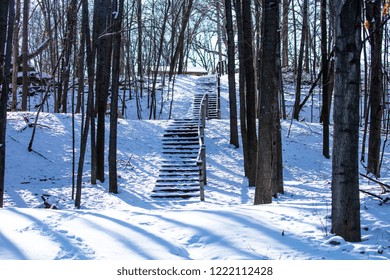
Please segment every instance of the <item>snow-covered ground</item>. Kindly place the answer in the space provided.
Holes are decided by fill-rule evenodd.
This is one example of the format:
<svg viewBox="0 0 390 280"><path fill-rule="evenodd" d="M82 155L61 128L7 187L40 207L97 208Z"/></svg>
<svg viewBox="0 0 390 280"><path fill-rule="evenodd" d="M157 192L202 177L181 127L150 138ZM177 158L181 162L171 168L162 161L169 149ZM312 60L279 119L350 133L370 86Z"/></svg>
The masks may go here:
<svg viewBox="0 0 390 280"><path fill-rule="evenodd" d="M283 152L285 193L268 205L253 206L254 189L248 187L243 172L242 150L229 146L229 134L227 78L222 78L222 120L208 120L206 134L208 183L205 202L194 199L185 200L171 199L152 199L150 195L158 175L159 162L162 158L162 134L169 120L137 120L134 107L129 106L128 119L119 120L118 147L119 194L108 194L108 180L93 186L89 182L89 154L86 160L81 209L75 209L72 195L72 120L70 115L41 113L32 152L26 151L33 129L27 126L22 116L27 116L33 121L34 113L9 113L7 131L7 156L5 194L5 207L0 210L0 260L66 260L70 259L117 260L131 259L136 260L276 260L341 259L358 260L390 259L390 203L380 205L379 200L361 193L361 218L363 242L351 243L331 234L331 202L330 198L331 162L322 156L322 128L319 124L306 121L298 122L283 121ZM190 108L193 94L202 89L196 88L198 77L179 76L175 88L173 117L177 118L184 117ZM383 163L382 182L390 183L390 159L387 151ZM361 178L361 188L379 195L381 190L378 185ZM46 198L59 209L44 209L42 196ZM76 136L80 131L80 118L76 117ZM77 136L75 145L78 151L79 141ZM168 102L164 107L165 113L169 106ZM287 99L293 99L287 92Z"/></svg>

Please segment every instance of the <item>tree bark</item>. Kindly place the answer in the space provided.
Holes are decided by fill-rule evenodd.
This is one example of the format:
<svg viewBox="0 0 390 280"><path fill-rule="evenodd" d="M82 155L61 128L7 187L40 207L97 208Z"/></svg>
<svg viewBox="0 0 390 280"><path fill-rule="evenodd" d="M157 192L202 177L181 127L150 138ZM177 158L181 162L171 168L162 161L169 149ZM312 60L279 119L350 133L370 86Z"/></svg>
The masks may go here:
<svg viewBox="0 0 390 280"><path fill-rule="evenodd" d="M5 62L5 48L7 36L7 21L9 9L9 0L0 0L0 61L0 208L2 208L4 204L4 191L5 171L5 167L6 161L5 162L6 141L5 143L6 138L7 108L8 92L6 67Z"/></svg>
<svg viewBox="0 0 390 280"><path fill-rule="evenodd" d="M241 0L235 0L235 9L237 25L238 50L239 62L239 92L240 114L240 128L243 148L244 168L245 176L248 177L249 171L249 155L247 139L247 132L246 109L246 90L244 54L244 45L243 30L242 25L243 25Z"/></svg>
<svg viewBox="0 0 390 280"><path fill-rule="evenodd" d="M20 18L21 4L20 0L16 0L15 7L15 19L14 24L13 45L13 61L17 61L19 54L19 34L20 28L19 26L20 22ZM17 108L17 99L18 83L17 78L18 80L18 75L19 67L18 63L13 63L12 78L12 99L11 110L16 112Z"/></svg>
<svg viewBox="0 0 390 280"><path fill-rule="evenodd" d="M95 35L95 45L97 45L97 51L96 56L97 60L96 69L96 85L97 119L96 142L96 178L104 183L105 177L105 122L108 94L109 96L109 84L111 68L111 53L112 49L111 38L107 31L110 27L111 5L109 0L100 0L102 1L95 0L96 20L94 28L96 24Z"/></svg>
<svg viewBox="0 0 390 280"><path fill-rule="evenodd" d="M182 23L180 32L176 48L175 49L170 63L169 80L171 80L175 71L176 66L177 62L180 52L184 46L184 42L185 34L193 7L193 0L188 0L187 8L183 8L183 12Z"/></svg>
<svg viewBox="0 0 390 280"><path fill-rule="evenodd" d="M278 42L279 38L278 34L279 24L279 1L271 0L263 0L263 14L264 24L262 46L261 67L262 67L260 84L261 84L260 99L259 126L258 140L257 155L257 167L255 197L254 204L263 204L270 203L277 190L277 177L280 173L275 171L279 168L277 157L280 147L281 139L278 130L280 126L278 98L279 74L277 63L277 56L280 52L276 49L281 46Z"/></svg>
<svg viewBox="0 0 390 280"><path fill-rule="evenodd" d="M372 174L378 178L380 177L380 161L381 139L381 124L383 112L383 91L382 62L382 48L383 28L381 24L381 1L366 1L366 18L370 25L369 30L371 49L371 74L370 91L369 95L370 99L370 127L369 132L368 155L367 172Z"/></svg>
<svg viewBox="0 0 390 280"><path fill-rule="evenodd" d="M121 43L121 37L122 21L124 6L124 0L114 0L113 3L113 21L113 56L112 79L111 105L110 110L110 126L109 149L109 192L114 193L118 193L117 159L117 135L118 113L118 101L119 87Z"/></svg>
<svg viewBox="0 0 390 280"><path fill-rule="evenodd" d="M357 0L348 0L346 1L334 1L335 19L335 71L334 124L332 172L332 233L343 237L346 241L357 242L361 241L359 188L358 157L359 131L359 100L360 78L361 28L361 1Z"/></svg>
<svg viewBox="0 0 390 280"><path fill-rule="evenodd" d="M137 0L137 18L138 38L138 51L137 55L138 67L138 75L140 82L140 96L142 99L143 95L143 85L142 87L143 79L143 57L142 59L143 54L142 52L143 46L142 42L143 38L142 19L142 0Z"/></svg>
<svg viewBox="0 0 390 280"><path fill-rule="evenodd" d="M29 91L28 65L28 28L29 6L29 0L24 0L23 13L23 19L22 40L22 46L23 66L22 87L22 103L21 107L22 111L27 111L27 106Z"/></svg>
<svg viewBox="0 0 390 280"><path fill-rule="evenodd" d="M253 35L252 33L253 29L251 9L251 0L242 1L243 36L244 42L244 61L246 82L245 80L246 88L246 111L247 131L248 165L248 182L249 186L255 186L256 182L257 139L256 122L256 96L255 77L254 60L253 39Z"/></svg>
<svg viewBox="0 0 390 280"><path fill-rule="evenodd" d="M74 43L74 39L75 29L77 17L77 0L71 0L67 9L66 16L66 28L64 36L64 57L61 72L61 84L63 87L61 91L62 92L61 97L59 108L62 109L61 112L66 113L68 112L67 106L68 100L68 95L70 76L70 67L72 51Z"/></svg>
<svg viewBox="0 0 390 280"><path fill-rule="evenodd" d="M80 209L81 203L82 185L84 162L86 152L86 148L88 139L89 127L91 124L91 139L94 139L92 131L94 124L93 120L94 118L94 93L93 89L94 85L94 58L95 58L92 46L91 45L91 37L90 32L89 21L88 0L82 0L82 32L81 36L85 38L85 45L87 61L88 81L88 89L87 110L85 118L85 123L83 131L81 132L80 149L76 185L76 190L75 207ZM91 169L93 168L93 164L91 162ZM91 178L91 183L93 183L93 178ZM93 173L92 169L90 173ZM93 147L90 148L93 150Z"/></svg>
<svg viewBox="0 0 390 280"><path fill-rule="evenodd" d="M305 46L305 42L307 34L308 16L308 0L304 0L303 7L303 16L302 14L303 20L301 34L301 38L299 55L298 60L297 67L298 67L297 71L296 80L295 102L294 105L293 118L297 120L299 120L300 109L299 104L300 104L301 90L302 77L303 67L303 59Z"/></svg>
<svg viewBox="0 0 390 280"><path fill-rule="evenodd" d="M289 67L288 50L288 41L289 43L288 36L288 19L290 0L283 0L283 4L282 27L282 67Z"/></svg>
<svg viewBox="0 0 390 280"><path fill-rule="evenodd" d="M325 158L330 158L329 143L329 122L330 106L329 102L330 102L328 86L329 85L328 72L328 65L327 40L327 0L321 0L321 49L322 71L322 88L323 96L322 111L323 133L323 154Z"/></svg>
<svg viewBox="0 0 390 280"><path fill-rule="evenodd" d="M237 149L239 146L238 130L237 117L237 106L236 93L235 70L235 56L234 37L233 26L232 9L232 5L231 0L225 0L225 9L227 26L226 27L227 31L228 51L228 68L229 98L230 120L230 144L234 145Z"/></svg>

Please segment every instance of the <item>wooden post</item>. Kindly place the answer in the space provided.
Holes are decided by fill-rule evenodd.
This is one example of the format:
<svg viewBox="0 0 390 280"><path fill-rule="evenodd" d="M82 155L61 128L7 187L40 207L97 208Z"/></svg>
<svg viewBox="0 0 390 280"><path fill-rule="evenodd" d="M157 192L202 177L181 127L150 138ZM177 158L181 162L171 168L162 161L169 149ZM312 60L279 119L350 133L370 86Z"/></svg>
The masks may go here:
<svg viewBox="0 0 390 280"><path fill-rule="evenodd" d="M202 161L198 161L197 163L199 170L199 175L200 191L200 200L203 201L205 200L204 187L203 175Z"/></svg>
<svg viewBox="0 0 390 280"><path fill-rule="evenodd" d="M205 135L204 131L204 127L205 126L201 125L199 131L200 135L199 135L201 142L201 144L204 144L204 135Z"/></svg>
<svg viewBox="0 0 390 280"><path fill-rule="evenodd" d="M221 93L221 87L220 76L218 73L217 80L217 102L216 100L217 104L217 118L220 119L221 117L220 99Z"/></svg>
<svg viewBox="0 0 390 280"><path fill-rule="evenodd" d="M197 164L199 171L200 196L201 201L205 201L204 186L207 185L206 167L206 147L204 141L204 131L206 124L206 116L208 116L208 95L206 94L203 98L201 104L199 120L199 132L200 144L200 148L197 160Z"/></svg>
<svg viewBox="0 0 390 280"><path fill-rule="evenodd" d="M201 121L201 125L203 128L204 130L206 123L206 112L205 103L205 99L202 99L201 108L201 117L200 115Z"/></svg>
<svg viewBox="0 0 390 280"><path fill-rule="evenodd" d="M207 93L205 96L204 105L205 103L205 118L207 118L208 120L209 116L209 97Z"/></svg>
<svg viewBox="0 0 390 280"><path fill-rule="evenodd" d="M204 185L207 185L207 178L206 161L206 146L204 143L201 148L201 153L202 165L203 181Z"/></svg>
<svg viewBox="0 0 390 280"><path fill-rule="evenodd" d="M199 157L198 158L197 164L199 171L199 175L200 193L200 197L201 201L205 201L204 186L207 185L206 166L206 151L205 146L206 145L202 144Z"/></svg>

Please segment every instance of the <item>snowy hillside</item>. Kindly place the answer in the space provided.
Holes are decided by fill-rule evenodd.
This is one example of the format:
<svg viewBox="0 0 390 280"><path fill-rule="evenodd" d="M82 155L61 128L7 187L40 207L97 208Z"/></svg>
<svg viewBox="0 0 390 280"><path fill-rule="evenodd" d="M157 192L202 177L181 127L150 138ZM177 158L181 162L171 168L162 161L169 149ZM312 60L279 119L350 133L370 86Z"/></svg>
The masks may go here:
<svg viewBox="0 0 390 280"><path fill-rule="evenodd" d="M27 146L33 129L26 126L22 113L8 113L7 152L5 207L0 210L0 260L35 260L74 259L113 260L117 259L160 260L192 259L201 260L236 260L251 259L290 260L325 259L330 260L347 259L351 260L390 259L390 203L380 205L379 200L361 193L361 210L363 243L350 243L330 234L330 222L331 202L330 197L331 161L321 156L322 127L318 123L299 122L282 121L285 193L269 205L253 206L254 188L248 188L243 172L242 150L229 145L227 78L222 78L222 119L207 121L206 136L208 182L204 203L194 198L188 200L151 198L151 192L158 176L159 162L162 158L162 134L170 121L161 119L156 121L136 120L133 107L129 106L129 117L119 121L118 150L119 194L108 194L108 180L93 187L89 182L89 156L86 163L81 210L75 210L72 198L72 121L70 115L42 113L33 147L34 152L27 152ZM194 93L200 89L195 87L198 77L182 76L177 79L173 114L175 118L183 117L188 113ZM379 195L381 190L378 185L361 178L361 188ZM390 156L386 153L383 165L383 182L390 182ZM55 205L57 209L44 209L42 195ZM80 121L77 117L75 135L79 135ZM29 113L28 116L32 122L34 114ZM287 93L288 100L294 98ZM80 143L76 140L77 149Z"/></svg>

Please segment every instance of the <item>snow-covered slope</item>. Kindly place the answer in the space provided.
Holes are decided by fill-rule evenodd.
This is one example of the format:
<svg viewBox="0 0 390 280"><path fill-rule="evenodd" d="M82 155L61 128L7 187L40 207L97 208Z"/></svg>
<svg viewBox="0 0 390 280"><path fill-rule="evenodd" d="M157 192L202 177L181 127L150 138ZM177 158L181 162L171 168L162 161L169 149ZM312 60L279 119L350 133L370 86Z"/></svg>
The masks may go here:
<svg viewBox="0 0 390 280"><path fill-rule="evenodd" d="M315 123L283 121L283 150L285 193L269 205L253 206L254 189L248 187L243 172L242 150L229 145L229 135L227 79L222 77L222 120L208 120L206 134L208 183L205 200L153 199L150 195L157 177L162 147L161 141L164 130L169 124L169 120L136 120L133 107L129 106L128 119L119 120L118 151L119 194L108 194L108 180L93 186L89 182L89 155L86 162L82 194L82 206L80 210L74 209L72 195L72 120L70 115L42 113L33 146L33 152L28 152L27 147L32 131L30 127L26 127L23 116L33 119L34 114L8 113L7 158L5 196L5 208L0 210L0 259L16 260L65 259L153 259L157 260L192 259L202 260L251 259L390 259L390 226L389 203L382 205L373 197L361 194L361 207L363 243L350 243L330 234L331 224L330 176L331 162L321 156L321 126ZM177 79L173 114L176 119L188 114L194 92L200 91L196 86L197 77L182 76ZM363 189L380 194L380 187L362 178L361 183ZM386 152L383 165L383 182L389 182L389 158ZM76 116L76 163L78 158L80 118ZM42 196L55 205L57 209L44 209Z"/></svg>

